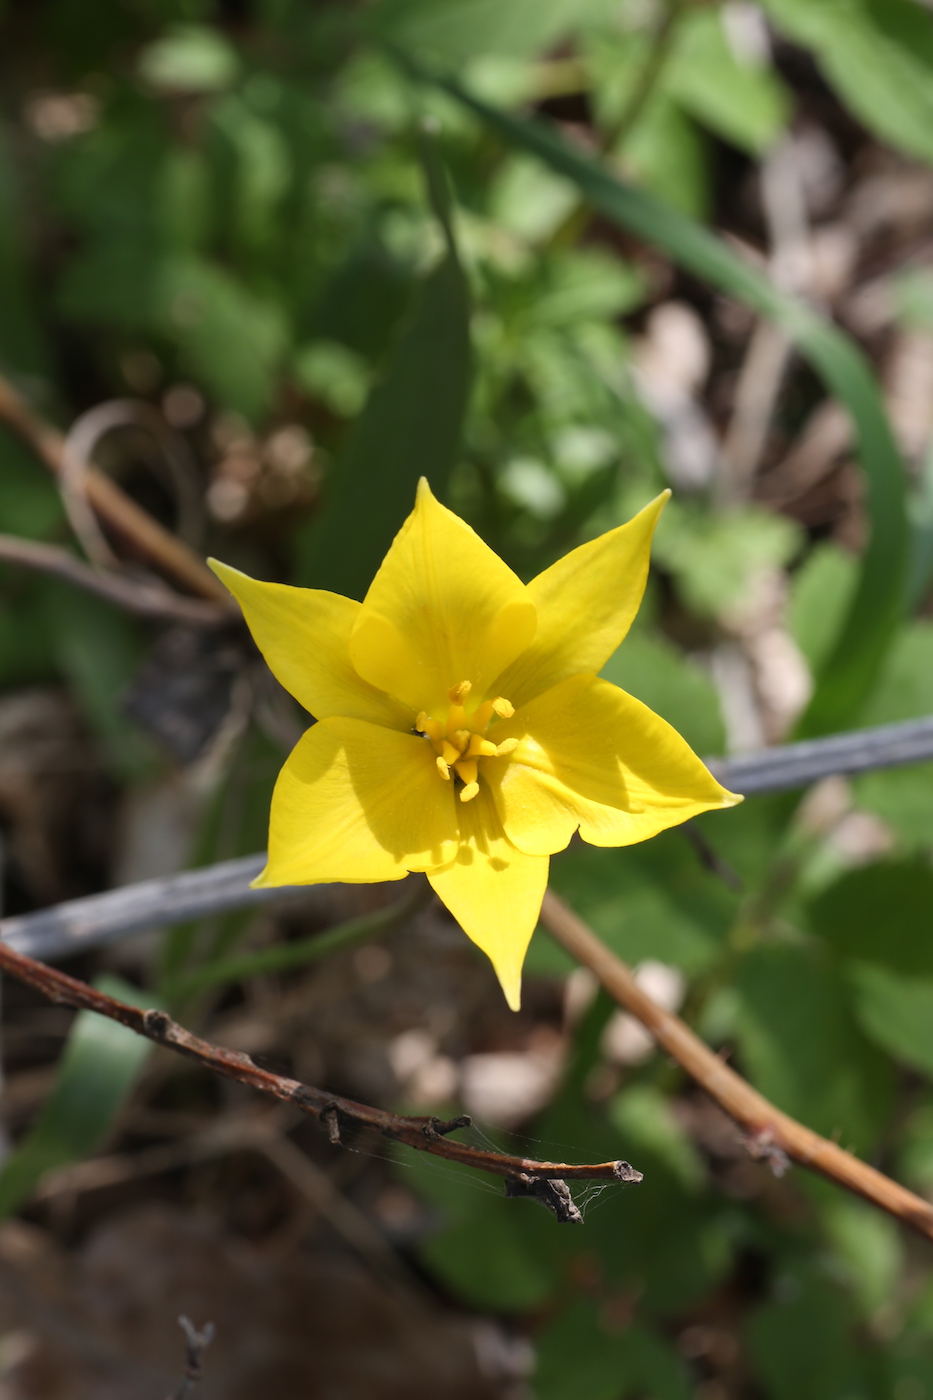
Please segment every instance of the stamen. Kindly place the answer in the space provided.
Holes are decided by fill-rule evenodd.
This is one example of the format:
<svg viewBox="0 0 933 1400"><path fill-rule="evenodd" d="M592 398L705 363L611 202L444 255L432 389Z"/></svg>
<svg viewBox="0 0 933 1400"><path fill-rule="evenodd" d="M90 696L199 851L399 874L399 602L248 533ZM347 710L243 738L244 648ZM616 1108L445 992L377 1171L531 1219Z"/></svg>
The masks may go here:
<svg viewBox="0 0 933 1400"><path fill-rule="evenodd" d="M473 718L473 725L476 730L484 730L492 718L494 712L492 701L485 701L475 710Z"/></svg>
<svg viewBox="0 0 933 1400"><path fill-rule="evenodd" d="M449 690L448 695L452 704L462 705L472 689L471 681L467 680L463 680L457 685Z"/></svg>
<svg viewBox="0 0 933 1400"><path fill-rule="evenodd" d="M477 780L478 769L476 761L472 759L462 759L454 765L456 773L467 786L474 784Z"/></svg>
<svg viewBox="0 0 933 1400"><path fill-rule="evenodd" d="M505 740L496 747L495 751L498 756L505 756L515 751L519 744L519 740L514 737Z"/></svg>
<svg viewBox="0 0 933 1400"><path fill-rule="evenodd" d="M512 717L515 713L514 708L510 701L502 697L497 697L492 702L493 709L499 717L507 719Z"/></svg>
<svg viewBox="0 0 933 1400"><path fill-rule="evenodd" d="M450 779L450 772L448 763L440 755L436 759L436 764L442 778L448 782Z"/></svg>
<svg viewBox="0 0 933 1400"><path fill-rule="evenodd" d="M475 781L462 788L459 795L461 802L468 802L477 796L479 789L478 782Z"/></svg>
<svg viewBox="0 0 933 1400"><path fill-rule="evenodd" d="M442 741L441 752L441 756L447 765L454 765L461 758L461 750L446 739Z"/></svg>
<svg viewBox="0 0 933 1400"><path fill-rule="evenodd" d="M418 730L429 738L435 744L443 737L444 728L440 721L428 716L426 712L422 710L417 717L416 724Z"/></svg>

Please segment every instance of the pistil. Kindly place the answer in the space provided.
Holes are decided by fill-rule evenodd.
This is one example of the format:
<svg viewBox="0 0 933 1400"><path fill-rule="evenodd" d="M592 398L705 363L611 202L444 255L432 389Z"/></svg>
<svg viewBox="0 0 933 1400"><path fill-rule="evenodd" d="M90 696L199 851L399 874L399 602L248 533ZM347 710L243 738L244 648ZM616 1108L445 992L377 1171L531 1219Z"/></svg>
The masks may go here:
<svg viewBox="0 0 933 1400"><path fill-rule="evenodd" d="M479 774L478 761L484 757L503 756L514 751L518 743L517 739L509 739L498 745L484 736L488 725L498 718L510 718L515 710L507 699L500 697L483 701L469 717L465 707L472 685L465 679L448 692L450 706L445 720L439 720L422 711L417 718L417 728L431 743L435 751L437 768L442 779L449 782L452 769L461 783L459 797L464 803L472 800L479 792Z"/></svg>

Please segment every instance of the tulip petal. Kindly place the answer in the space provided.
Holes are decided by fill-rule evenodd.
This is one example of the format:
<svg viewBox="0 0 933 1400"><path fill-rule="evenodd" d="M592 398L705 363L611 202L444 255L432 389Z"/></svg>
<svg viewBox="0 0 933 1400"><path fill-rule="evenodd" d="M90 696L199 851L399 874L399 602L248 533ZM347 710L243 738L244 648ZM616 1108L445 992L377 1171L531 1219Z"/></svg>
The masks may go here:
<svg viewBox="0 0 933 1400"><path fill-rule="evenodd" d="M549 862L546 857L525 855L508 842L488 791L482 787L473 802L458 804L462 844L453 863L427 873L431 885L467 935L490 958L510 1008L516 1011L520 1008L522 964L537 921L547 883Z"/></svg>
<svg viewBox="0 0 933 1400"><path fill-rule="evenodd" d="M573 550L535 578L527 587L537 612L538 625L533 642L495 681L494 691L508 697L517 708L569 676L581 673L598 673L626 635L640 605L648 575L651 541L660 513L671 493L666 490L630 521Z"/></svg>
<svg viewBox="0 0 933 1400"><path fill-rule="evenodd" d="M277 680L318 720L333 715L348 716L410 731L412 715L396 701L361 678L350 663L349 638L361 604L333 593L255 580L235 569L211 558L210 567L239 602L251 634Z"/></svg>
<svg viewBox="0 0 933 1400"><path fill-rule="evenodd" d="M414 511L398 533L365 598L350 639L350 657L356 669L366 680L418 710L447 712L449 690L465 680L471 683L473 696L481 700L493 680L530 642L536 626L535 609L522 582L464 522L436 501L422 477Z"/></svg>
<svg viewBox="0 0 933 1400"><path fill-rule="evenodd" d="M460 841L453 785L440 780L432 747L425 740L355 719L331 718L317 723L299 741L280 773L272 798L268 864L254 884L262 886L327 882L358 883L400 879L410 870L422 870L454 859Z"/></svg>
<svg viewBox="0 0 933 1400"><path fill-rule="evenodd" d="M486 759L483 770L492 791L506 834L516 846L532 855L563 850L578 827L584 840L597 846L619 846L641 841L706 810L733 806L742 799L724 789L674 729L642 703L595 675L570 677L523 707L512 719L496 726L495 739L517 737L519 746L506 758Z"/></svg>

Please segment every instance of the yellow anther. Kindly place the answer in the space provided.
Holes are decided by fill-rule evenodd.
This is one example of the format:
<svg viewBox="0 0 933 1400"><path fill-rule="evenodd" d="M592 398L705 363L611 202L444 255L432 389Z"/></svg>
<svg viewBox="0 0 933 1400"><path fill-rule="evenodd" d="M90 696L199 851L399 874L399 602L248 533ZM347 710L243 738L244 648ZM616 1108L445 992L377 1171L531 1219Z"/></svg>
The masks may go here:
<svg viewBox="0 0 933 1400"><path fill-rule="evenodd" d="M469 745L466 751L466 758L477 758L485 756L494 756L497 752L497 746L489 741L481 737L479 734L473 733L470 738Z"/></svg>
<svg viewBox="0 0 933 1400"><path fill-rule="evenodd" d="M455 765L461 756L461 750L448 740L444 739L441 745L441 757L447 765Z"/></svg>
<svg viewBox="0 0 933 1400"><path fill-rule="evenodd" d="M438 756L436 759L436 764L442 778L448 782L450 779L450 773L449 766L443 757Z"/></svg>
<svg viewBox="0 0 933 1400"><path fill-rule="evenodd" d="M437 743L443 736L444 728L440 721L429 716L423 711L417 716L416 725L418 730L427 736L433 743Z"/></svg>
<svg viewBox="0 0 933 1400"><path fill-rule="evenodd" d="M479 789L478 782L474 782L468 784L462 788L459 795L461 802L468 802L477 796Z"/></svg>
<svg viewBox="0 0 933 1400"><path fill-rule="evenodd" d="M507 719L512 717L515 713L513 705L509 701L503 697L497 697L492 702L492 707L494 711L499 717Z"/></svg>
<svg viewBox="0 0 933 1400"><path fill-rule="evenodd" d="M448 693L449 698L452 704L462 705L472 688L470 680L463 680L457 685L451 688Z"/></svg>
<svg viewBox="0 0 933 1400"><path fill-rule="evenodd" d="M476 783L478 773L476 760L472 759L462 759L454 765L456 773L467 786Z"/></svg>
<svg viewBox="0 0 933 1400"><path fill-rule="evenodd" d="M498 757L505 756L515 751L519 744L519 740L513 737L505 740L496 747L495 751Z"/></svg>

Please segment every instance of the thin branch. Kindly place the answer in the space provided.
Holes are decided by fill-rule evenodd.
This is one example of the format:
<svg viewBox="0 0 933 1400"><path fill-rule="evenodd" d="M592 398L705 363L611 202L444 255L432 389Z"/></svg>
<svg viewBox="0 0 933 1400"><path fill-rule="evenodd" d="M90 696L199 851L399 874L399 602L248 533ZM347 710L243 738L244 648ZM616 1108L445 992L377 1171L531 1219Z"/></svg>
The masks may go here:
<svg viewBox="0 0 933 1400"><path fill-rule="evenodd" d="M164 572L196 594L219 603L232 613L233 609L227 592L193 550L160 524L127 495L105 474L89 466L84 479L88 502L100 518L130 542ZM36 414L8 380L0 374L0 420L20 436L60 481L65 471L66 455L65 440L59 431Z"/></svg>
<svg viewBox="0 0 933 1400"><path fill-rule="evenodd" d="M824 1176L874 1204L933 1242L933 1205L776 1108L726 1064L680 1018L658 1005L639 987L630 970L556 894L547 891L540 919L552 935L575 959L593 971L607 992L646 1027L652 1036L721 1107L748 1132L751 1155L768 1160L779 1172L786 1158Z"/></svg>
<svg viewBox="0 0 933 1400"><path fill-rule="evenodd" d="M0 536L0 562L15 564L62 579L137 615L180 622L197 626L215 626L232 621L230 610L214 602L180 595L161 585L140 581L126 575L93 568L64 548L4 534Z"/></svg>
<svg viewBox="0 0 933 1400"><path fill-rule="evenodd" d="M215 1331L213 1322L209 1322L199 1332L190 1319L183 1315L178 1318L178 1322L185 1334L186 1342L186 1361L184 1375L179 1385L172 1393L168 1400L186 1400L201 1379L204 1352L214 1339Z"/></svg>
<svg viewBox="0 0 933 1400"><path fill-rule="evenodd" d="M643 1177L624 1160L585 1165L540 1161L450 1141L448 1135L472 1123L466 1115L445 1122L434 1117L403 1116L356 1102L261 1068L248 1055L219 1047L189 1032L160 1009L144 1010L119 1000L17 952L0 941L0 969L29 986L54 1003L97 1013L120 1023L156 1043L196 1061L199 1065L254 1089L278 1101L292 1105L325 1127L331 1142L341 1146L344 1127L367 1128L394 1142L517 1182L583 1180L636 1183ZM573 1222L581 1218L567 1195L563 1210L552 1201L548 1202L560 1219ZM555 1186L553 1195L562 1195L560 1188Z"/></svg>

